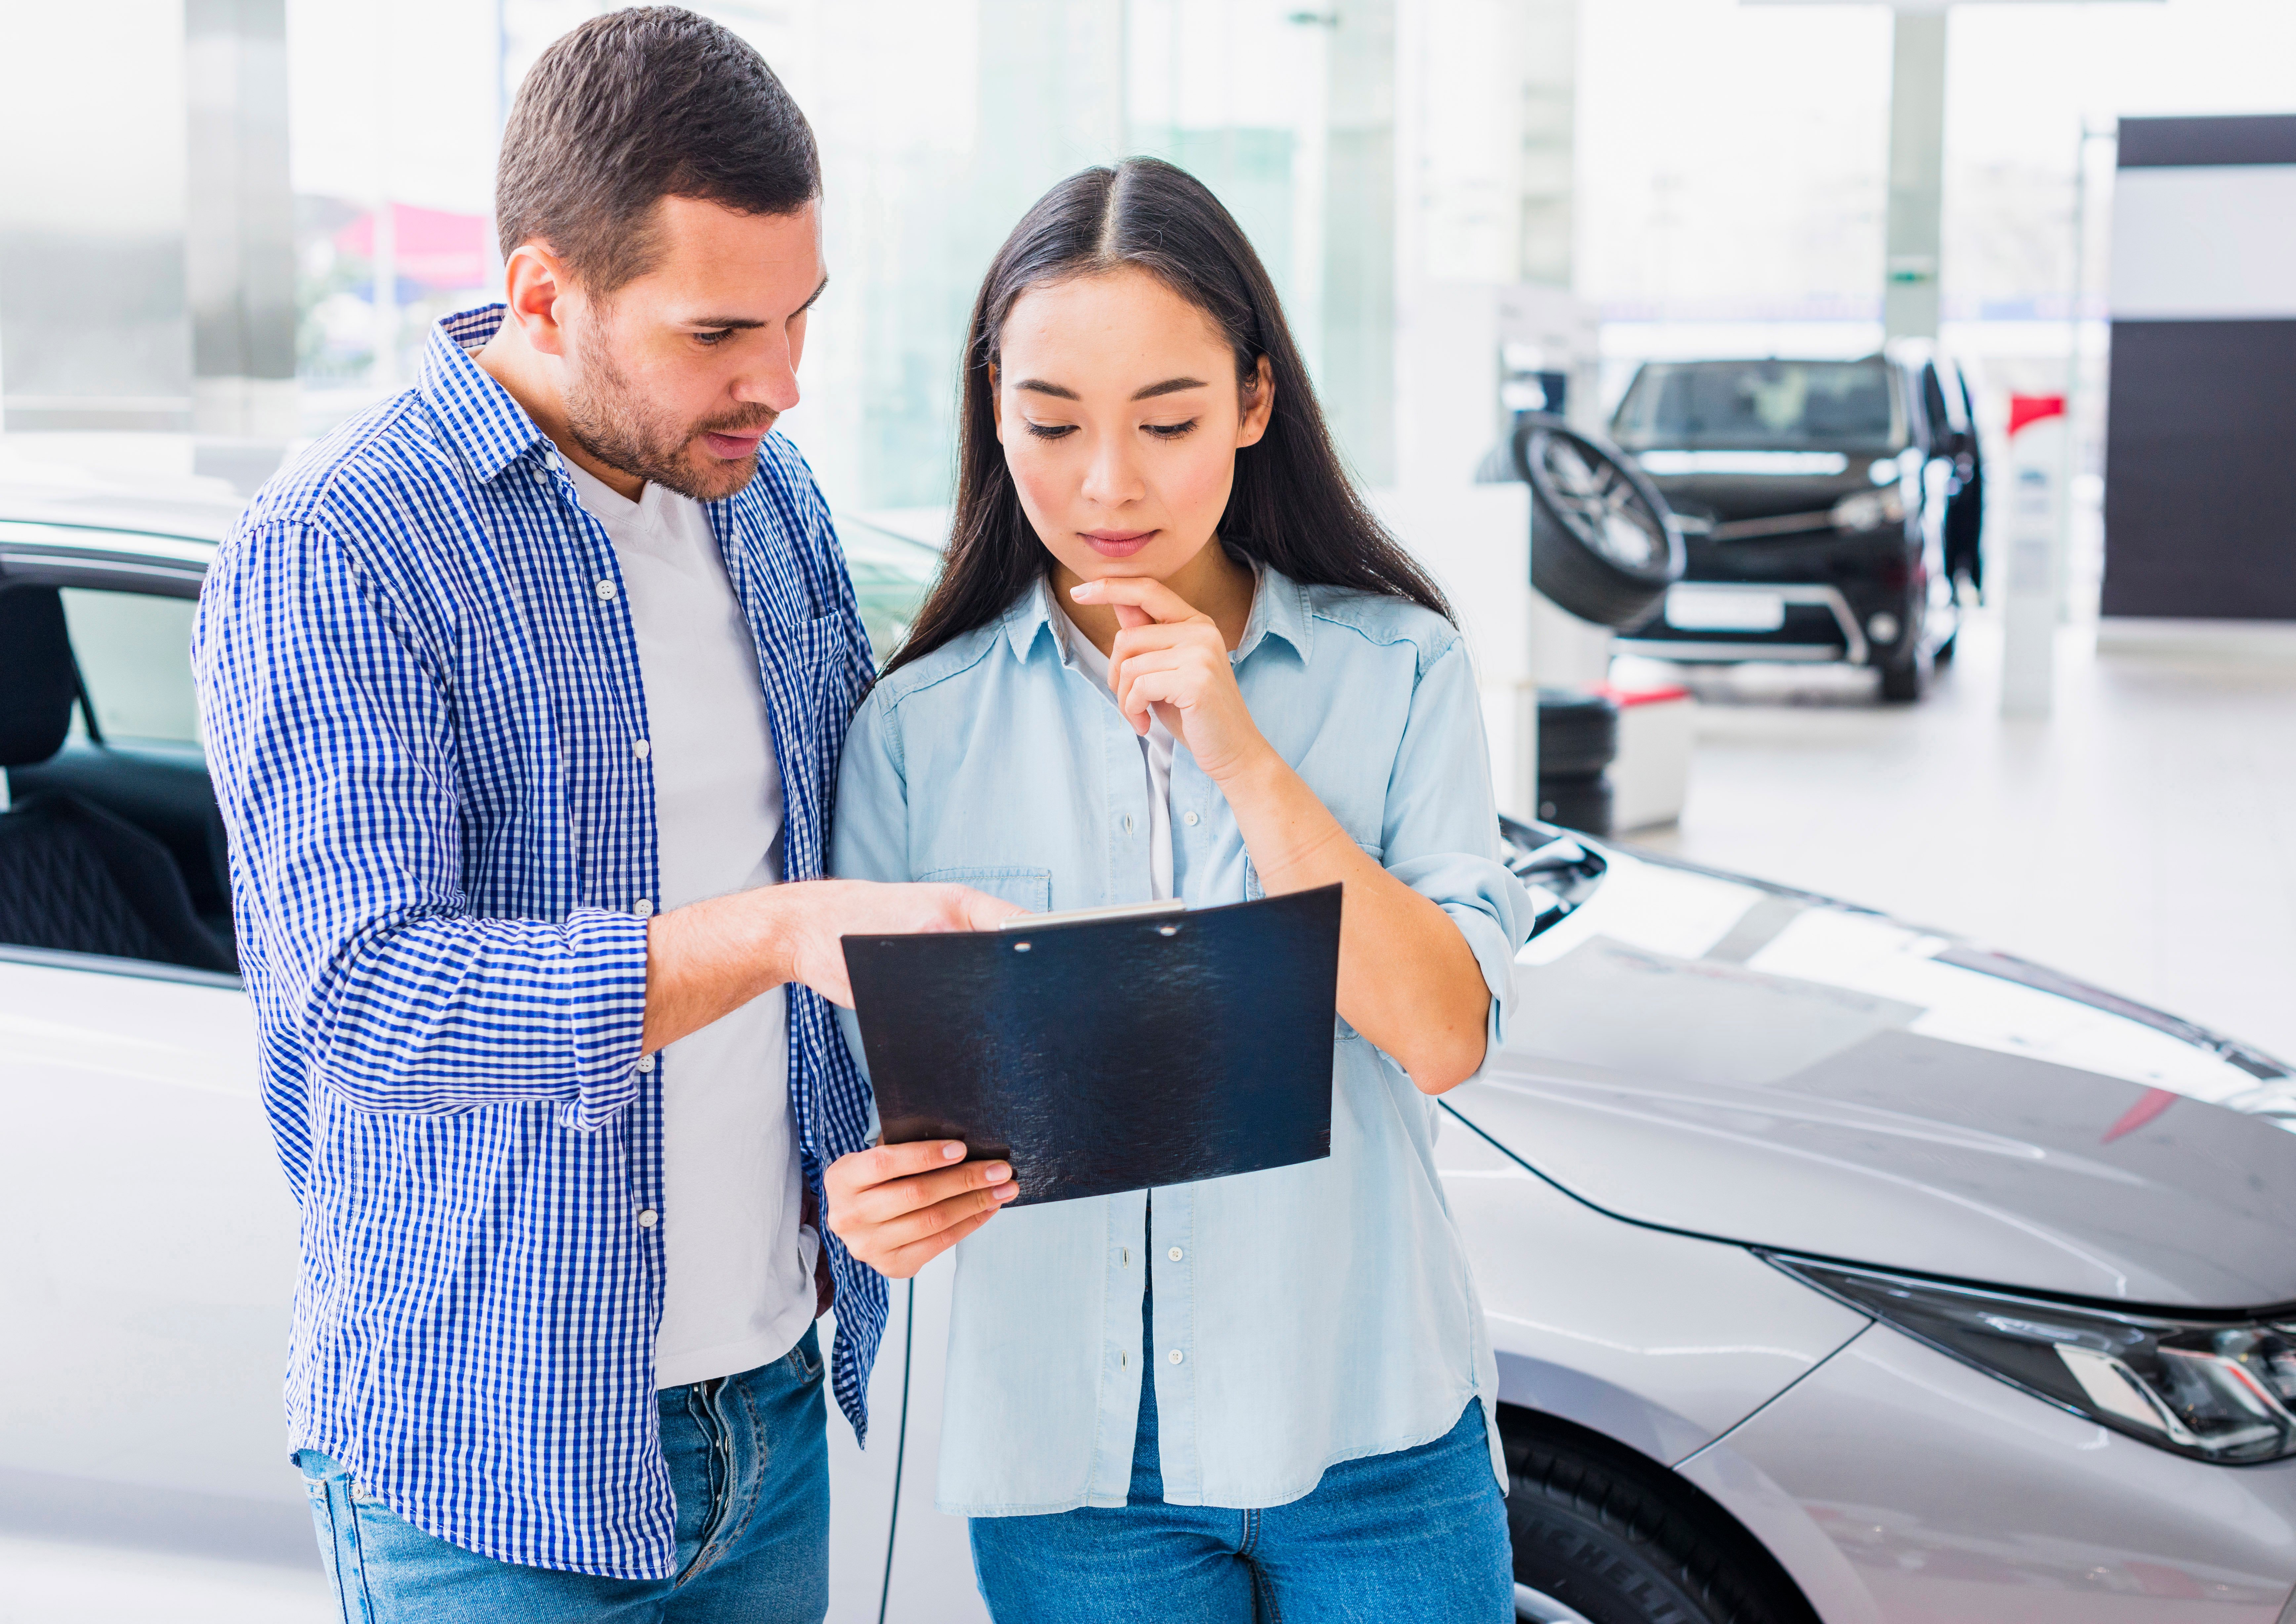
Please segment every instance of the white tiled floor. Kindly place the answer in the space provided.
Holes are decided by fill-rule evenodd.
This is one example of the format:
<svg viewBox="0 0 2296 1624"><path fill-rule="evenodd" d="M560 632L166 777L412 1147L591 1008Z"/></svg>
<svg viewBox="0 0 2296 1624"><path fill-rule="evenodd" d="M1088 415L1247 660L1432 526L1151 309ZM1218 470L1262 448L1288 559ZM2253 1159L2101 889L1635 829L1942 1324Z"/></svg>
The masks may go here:
<svg viewBox="0 0 2296 1624"><path fill-rule="evenodd" d="M1831 668L1713 668L1687 674L1702 701L1688 804L1679 826L1625 836L1627 841L1857 902L1968 935L2210 1026L2296 1064L2296 662L2095 652L2093 636L2070 627L2060 642L2057 712L2050 721L2006 721L1998 715L1998 628L1979 617L1931 697L1918 707L1879 706L1870 674Z"/></svg>

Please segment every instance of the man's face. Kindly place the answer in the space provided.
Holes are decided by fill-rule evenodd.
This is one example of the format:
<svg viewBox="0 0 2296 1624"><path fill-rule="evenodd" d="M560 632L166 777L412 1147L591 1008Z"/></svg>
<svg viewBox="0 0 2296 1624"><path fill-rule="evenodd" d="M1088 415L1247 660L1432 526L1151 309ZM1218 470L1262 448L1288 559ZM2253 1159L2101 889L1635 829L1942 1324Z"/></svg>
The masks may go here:
<svg viewBox="0 0 2296 1624"><path fill-rule="evenodd" d="M601 299L578 299L564 310L565 407L570 432L585 451L603 464L699 500L717 500L740 491L755 473L758 444L781 414L795 406L808 310L824 283L817 203L782 216L748 216L710 202L669 196L657 207L659 253L653 268Z"/></svg>

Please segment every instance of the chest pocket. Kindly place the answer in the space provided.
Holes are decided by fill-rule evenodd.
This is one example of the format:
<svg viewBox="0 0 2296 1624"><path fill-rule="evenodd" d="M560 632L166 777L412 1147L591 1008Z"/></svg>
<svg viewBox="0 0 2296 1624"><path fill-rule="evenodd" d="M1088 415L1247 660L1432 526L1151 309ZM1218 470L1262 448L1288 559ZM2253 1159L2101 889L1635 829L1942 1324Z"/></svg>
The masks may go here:
<svg viewBox="0 0 2296 1624"><path fill-rule="evenodd" d="M1018 866L956 866L934 870L916 876L919 882L960 884L1037 913L1050 912L1051 869Z"/></svg>

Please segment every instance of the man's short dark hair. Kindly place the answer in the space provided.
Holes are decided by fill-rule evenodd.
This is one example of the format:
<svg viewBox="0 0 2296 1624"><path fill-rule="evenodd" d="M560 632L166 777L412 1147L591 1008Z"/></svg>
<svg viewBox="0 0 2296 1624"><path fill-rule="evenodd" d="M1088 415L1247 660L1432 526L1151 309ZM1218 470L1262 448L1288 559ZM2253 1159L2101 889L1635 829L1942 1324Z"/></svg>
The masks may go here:
<svg viewBox="0 0 2296 1624"><path fill-rule="evenodd" d="M651 270L659 246L652 226L657 203L667 196L695 198L754 216L795 213L821 192L818 156L811 127L757 50L724 26L676 6L648 6L611 12L590 20L551 44L527 75L507 121L497 170L496 214L504 257L527 242L541 241L591 292L607 293Z"/></svg>

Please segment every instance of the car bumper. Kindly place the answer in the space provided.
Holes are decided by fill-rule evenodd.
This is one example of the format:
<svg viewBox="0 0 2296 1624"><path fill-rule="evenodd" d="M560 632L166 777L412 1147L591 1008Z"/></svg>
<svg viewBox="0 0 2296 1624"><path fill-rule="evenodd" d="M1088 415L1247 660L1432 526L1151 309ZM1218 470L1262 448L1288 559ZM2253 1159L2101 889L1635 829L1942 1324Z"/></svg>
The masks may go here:
<svg viewBox="0 0 2296 1624"><path fill-rule="evenodd" d="M1857 611L1841 589L1832 585L1716 582L1692 582L1699 594L1783 601L1784 621L1775 631L1739 633L1669 625L1663 611L1649 624L1620 636L1614 645L1621 651L1685 662L1723 662L1753 660L1870 663L1873 651Z"/></svg>
<svg viewBox="0 0 2296 1624"><path fill-rule="evenodd" d="M2296 1597L2296 1459L2252 1467L2218 1467L2159 1450L2048 1405L1879 1324L1732 1431L1677 1468L1730 1509L1789 1570L1826 1624L2282 1624Z"/></svg>

